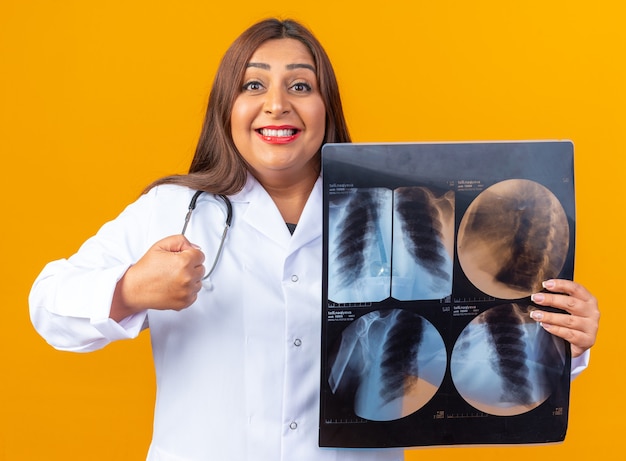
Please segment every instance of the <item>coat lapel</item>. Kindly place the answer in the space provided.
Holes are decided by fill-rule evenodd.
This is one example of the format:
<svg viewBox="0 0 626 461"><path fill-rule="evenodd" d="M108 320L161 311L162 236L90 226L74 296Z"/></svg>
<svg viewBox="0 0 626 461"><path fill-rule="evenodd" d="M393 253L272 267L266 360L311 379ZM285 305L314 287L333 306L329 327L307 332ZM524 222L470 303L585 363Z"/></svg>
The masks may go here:
<svg viewBox="0 0 626 461"><path fill-rule="evenodd" d="M233 226L241 219L259 232L286 249L290 253L316 239L322 236L322 182L320 177L316 182L306 204L295 232L291 235L277 207L267 192L253 176L249 174L247 184L242 191L231 197L233 204L248 204L243 207L238 206L234 213Z"/></svg>

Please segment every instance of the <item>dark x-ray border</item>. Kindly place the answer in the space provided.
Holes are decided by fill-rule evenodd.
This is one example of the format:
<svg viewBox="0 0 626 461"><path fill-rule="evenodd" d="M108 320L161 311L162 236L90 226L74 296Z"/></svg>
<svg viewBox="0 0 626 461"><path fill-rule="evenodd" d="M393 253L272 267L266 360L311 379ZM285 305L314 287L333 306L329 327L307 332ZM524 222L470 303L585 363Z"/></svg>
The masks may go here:
<svg viewBox="0 0 626 461"><path fill-rule="evenodd" d="M475 198L491 186L509 180L528 180L547 188L558 200L565 214L569 231L565 260L559 273L552 276L573 279L575 244L574 145L568 141L516 141L511 142L419 143L378 143L326 144L322 152L322 171L324 198L321 397L320 412L320 447L363 447L361 448L497 444L529 444L558 442L564 440L568 421L571 357L567 345L563 343L563 369L552 392L542 403L531 410L509 416L501 416L482 411L462 397L452 379L450 363L455 344L470 322L491 308L511 304L520 305L522 311L533 307L529 297L507 298L489 295L476 287L464 272L458 258L456 236L462 217ZM329 265L333 264L329 239L329 204L334 195L360 189L377 188L395 189L413 186L455 191L455 254L453 260L453 281L451 295L441 299L400 301L391 297L381 300L337 303L328 298ZM332 360L344 331L364 316L401 309L418 315L435 327L445 343L447 363L443 380L432 398L413 413L395 419L378 421L358 416L349 402L334 393L329 384Z"/></svg>

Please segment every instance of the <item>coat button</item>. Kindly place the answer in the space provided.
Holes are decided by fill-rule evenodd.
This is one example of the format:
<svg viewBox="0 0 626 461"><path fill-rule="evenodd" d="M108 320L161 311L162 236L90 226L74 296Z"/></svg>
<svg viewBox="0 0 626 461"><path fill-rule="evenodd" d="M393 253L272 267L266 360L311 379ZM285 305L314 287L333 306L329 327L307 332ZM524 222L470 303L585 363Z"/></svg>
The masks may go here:
<svg viewBox="0 0 626 461"><path fill-rule="evenodd" d="M295 422L291 422L289 426L289 427L291 430L295 430L297 427L297 423Z"/></svg>
<svg viewBox="0 0 626 461"><path fill-rule="evenodd" d="M296 338L293 343L296 347L297 347L301 346L302 342L299 338Z"/></svg>
<svg viewBox="0 0 626 461"><path fill-rule="evenodd" d="M294 274L294 275L291 276L291 281L293 282L297 282L299 280L298 276Z"/></svg>

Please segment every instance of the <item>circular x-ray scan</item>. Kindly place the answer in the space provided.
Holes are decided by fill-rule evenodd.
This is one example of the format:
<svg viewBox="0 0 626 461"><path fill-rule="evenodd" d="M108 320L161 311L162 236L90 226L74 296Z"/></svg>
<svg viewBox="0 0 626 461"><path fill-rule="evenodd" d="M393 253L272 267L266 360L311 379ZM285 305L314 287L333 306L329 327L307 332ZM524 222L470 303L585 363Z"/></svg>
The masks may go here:
<svg viewBox="0 0 626 461"><path fill-rule="evenodd" d="M442 382L447 364L445 344L437 329L423 317L407 310L394 309L369 312L350 324L340 336L334 355L330 359L330 370L328 382L333 393L345 401L347 407L353 406L354 415L373 421L387 421L399 419L417 411L434 396Z"/></svg>
<svg viewBox="0 0 626 461"><path fill-rule="evenodd" d="M522 298L540 290L542 281L558 276L565 262L569 246L569 228L566 214L557 198L545 187L533 181L521 179L513 179L497 183L481 192L467 209L460 223L457 240L457 247L459 262L468 279L479 289L490 296L506 299Z"/></svg>
<svg viewBox="0 0 626 461"><path fill-rule="evenodd" d="M485 413L500 416L511 416L526 413L543 403L552 393L558 384L564 370L566 353L564 341L548 333L529 316L529 306L517 304L502 304L486 310L469 323L459 336L452 351L450 369L453 382L463 399L475 408Z"/></svg>

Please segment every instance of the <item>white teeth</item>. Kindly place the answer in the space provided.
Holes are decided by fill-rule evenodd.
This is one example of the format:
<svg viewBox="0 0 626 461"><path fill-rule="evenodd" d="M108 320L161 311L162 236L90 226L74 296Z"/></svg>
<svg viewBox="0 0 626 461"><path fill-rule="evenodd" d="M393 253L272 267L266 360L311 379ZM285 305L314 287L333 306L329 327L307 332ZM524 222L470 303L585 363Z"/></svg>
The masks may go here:
<svg viewBox="0 0 626 461"><path fill-rule="evenodd" d="M295 135L296 131L295 129L259 129L260 133L264 136L271 137L286 137Z"/></svg>

